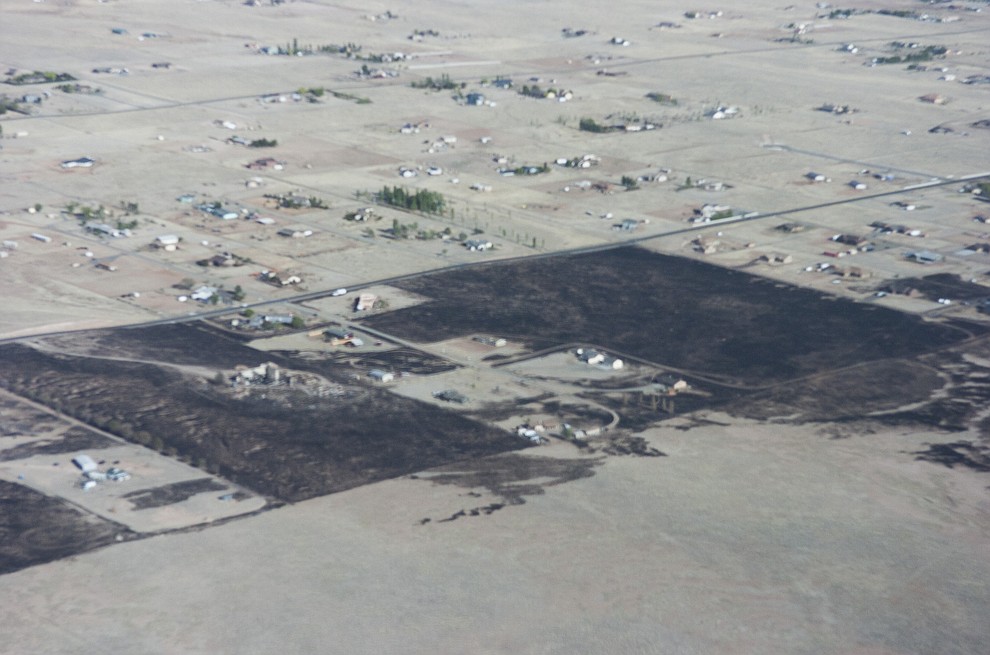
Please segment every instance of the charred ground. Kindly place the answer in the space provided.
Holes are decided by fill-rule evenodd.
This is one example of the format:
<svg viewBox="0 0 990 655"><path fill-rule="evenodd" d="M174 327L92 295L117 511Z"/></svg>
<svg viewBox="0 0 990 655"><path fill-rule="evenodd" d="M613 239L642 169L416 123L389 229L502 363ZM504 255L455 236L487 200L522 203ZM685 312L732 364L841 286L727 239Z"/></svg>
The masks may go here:
<svg viewBox="0 0 990 655"><path fill-rule="evenodd" d="M273 499L293 502L464 459L520 448L521 441L503 432L447 410L365 386L348 385L345 397L318 400L301 393L278 405L256 395L238 399L198 378L152 364L84 356L54 354L18 344L0 347L0 384L13 391L132 441L186 460L200 468L217 473ZM221 352L223 344L212 350L216 336L194 328L188 329L190 350ZM239 359L222 362L231 368Z"/></svg>
<svg viewBox="0 0 990 655"><path fill-rule="evenodd" d="M487 267L456 270L399 282L398 287L434 300L365 319L367 325L412 341L431 342L481 332L503 335L527 343L533 350L573 342L584 342L735 385L750 387L766 385L871 360L915 356L921 343L927 351L957 342L984 328L929 323L910 315L880 307L860 304L696 261L657 254L638 248L622 248L597 253L495 264Z"/></svg>

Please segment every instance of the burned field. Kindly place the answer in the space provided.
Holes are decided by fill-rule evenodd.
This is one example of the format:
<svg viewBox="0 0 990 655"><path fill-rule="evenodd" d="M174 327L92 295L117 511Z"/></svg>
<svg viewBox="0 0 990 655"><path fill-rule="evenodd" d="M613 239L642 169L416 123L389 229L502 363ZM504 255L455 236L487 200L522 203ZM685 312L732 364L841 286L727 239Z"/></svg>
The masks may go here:
<svg viewBox="0 0 990 655"><path fill-rule="evenodd" d="M569 343L585 343L730 385L754 388L869 361L918 355L920 343L928 351L959 342L981 328L929 323L910 315L879 307L863 305L692 260L661 255L637 248L624 248L589 254L494 264L481 268L461 269L403 281L397 286L434 300L365 319L367 325L412 341L433 342L479 332L498 334L524 342L534 350Z"/></svg>
<svg viewBox="0 0 990 655"><path fill-rule="evenodd" d="M434 355L409 348L400 347L389 350L370 352L319 352L269 351L281 357L293 367L332 377L340 375L341 366L350 367L353 371L364 373L374 369L389 371L401 371L416 375L431 375L457 369L457 365Z"/></svg>
<svg viewBox="0 0 990 655"><path fill-rule="evenodd" d="M77 510L64 501L50 497L18 484L0 480L0 507L5 508L0 514L0 574L51 561L111 544L135 536L129 530L113 523Z"/></svg>
<svg viewBox="0 0 990 655"><path fill-rule="evenodd" d="M954 301L976 304L982 304L990 300L990 290L986 286L965 280L956 275L943 273L916 278L902 278L885 281L878 286L879 290L889 293L917 296L930 300L935 301L941 298L948 298Z"/></svg>
<svg viewBox="0 0 990 655"><path fill-rule="evenodd" d="M275 500L293 502L461 460L520 448L525 444L507 433L436 406L397 396L376 388L343 381L344 397L318 398L293 392L279 404L266 401L264 394L234 397L199 377L168 367L127 360L126 344L117 350L117 358L47 353L23 344L0 346L0 382L5 388L131 441L177 457ZM172 340L177 331L186 330L185 352L208 352L211 364L231 368L240 363L269 359L272 354L253 351L249 360L239 344L233 344L233 354L224 359L226 345L222 337L194 327L172 326L167 332ZM274 358L288 368L293 364Z"/></svg>

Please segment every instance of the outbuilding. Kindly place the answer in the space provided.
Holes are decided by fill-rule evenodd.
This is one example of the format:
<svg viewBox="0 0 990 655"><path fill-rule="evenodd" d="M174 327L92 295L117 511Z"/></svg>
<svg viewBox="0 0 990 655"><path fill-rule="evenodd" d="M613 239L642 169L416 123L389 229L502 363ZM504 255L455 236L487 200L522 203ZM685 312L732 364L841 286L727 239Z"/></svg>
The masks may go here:
<svg viewBox="0 0 990 655"><path fill-rule="evenodd" d="M368 374L371 378L379 382L384 383L390 382L394 380L394 374L390 372L384 371L377 369L372 369Z"/></svg>

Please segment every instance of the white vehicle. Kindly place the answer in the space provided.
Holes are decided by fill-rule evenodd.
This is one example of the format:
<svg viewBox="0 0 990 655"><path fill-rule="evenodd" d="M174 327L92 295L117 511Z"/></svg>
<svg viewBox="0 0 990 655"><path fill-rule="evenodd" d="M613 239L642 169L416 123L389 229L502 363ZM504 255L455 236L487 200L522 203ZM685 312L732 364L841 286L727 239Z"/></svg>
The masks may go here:
<svg viewBox="0 0 990 655"><path fill-rule="evenodd" d="M347 289L345 288L339 288L334 290L331 294L332 296L337 297L345 295L347 293Z"/></svg>

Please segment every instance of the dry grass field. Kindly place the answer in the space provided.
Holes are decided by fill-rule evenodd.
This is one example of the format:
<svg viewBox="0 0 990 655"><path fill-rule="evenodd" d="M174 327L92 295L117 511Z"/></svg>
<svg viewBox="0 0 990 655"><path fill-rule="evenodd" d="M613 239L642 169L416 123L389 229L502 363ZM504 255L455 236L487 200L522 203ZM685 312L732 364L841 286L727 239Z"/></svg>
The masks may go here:
<svg viewBox="0 0 990 655"><path fill-rule="evenodd" d="M990 641L990 417L990 354L981 307L990 296L990 201L976 185L990 180L990 4L868 0L851 4L750 2L700 7L679 2L301 1L6 0L0 12L0 340L0 474L0 653L622 653L870 655L982 654ZM266 390L241 397L208 385L215 372L270 360L345 390L331 402ZM675 417L658 414L641 391L668 368L682 370L693 386ZM529 447L506 431L525 421L598 428L611 419L618 429ZM81 452L129 467L134 478L83 492L70 460ZM444 210L430 216L376 203L372 196L387 185L443 194ZM633 357L622 372L587 369L569 350L580 342ZM251 312L301 316L305 330L222 331ZM365 342L353 350L304 336L327 324L352 328ZM258 279L264 269L302 280L282 288ZM355 313L358 293L373 293L385 303ZM436 399L443 388L466 391L464 405ZM218 289L213 302L188 298L201 285ZM380 386L367 375L377 367L397 374ZM276 196L307 199L309 207L279 207ZM509 339L501 348L471 340L477 335ZM169 326L203 315L215 326ZM906 256L919 250L937 261L921 265ZM492 249L469 250L468 239L491 241ZM368 221L344 219L371 206Z"/></svg>

